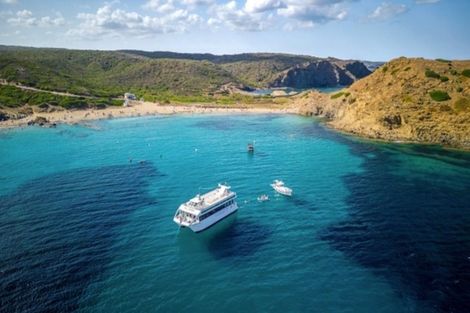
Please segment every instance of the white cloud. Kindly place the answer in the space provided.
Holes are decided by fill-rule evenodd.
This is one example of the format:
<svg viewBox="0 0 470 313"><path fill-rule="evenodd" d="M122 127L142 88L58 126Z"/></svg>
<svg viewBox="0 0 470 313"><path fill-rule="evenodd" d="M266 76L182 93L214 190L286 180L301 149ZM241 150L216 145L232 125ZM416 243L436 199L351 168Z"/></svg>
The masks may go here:
<svg viewBox="0 0 470 313"><path fill-rule="evenodd" d="M407 12L408 8L403 4L392 4L384 2L375 9L368 17L369 19L374 20L387 20L404 13Z"/></svg>
<svg viewBox="0 0 470 313"><path fill-rule="evenodd" d="M279 27L290 30L300 28L313 27L314 25L324 23L335 20L342 20L347 16L347 12L344 8L343 4L358 0L246 0L243 6L239 8L236 1L232 0L224 4L218 5L213 5L210 10L211 14L207 22L209 26L219 27L223 24L233 30L252 31L260 31L268 28Z"/></svg>
<svg viewBox="0 0 470 313"><path fill-rule="evenodd" d="M420 4L432 4L437 3L441 0L415 0L415 3Z"/></svg>
<svg viewBox="0 0 470 313"><path fill-rule="evenodd" d="M145 3L143 7L147 9L150 9L157 12L163 13L167 13L172 11L175 10L174 1L172 0L160 1L162 0L150 0Z"/></svg>
<svg viewBox="0 0 470 313"><path fill-rule="evenodd" d="M214 0L182 0L182 3L186 5L194 6L209 5L214 3L216 1Z"/></svg>
<svg viewBox="0 0 470 313"><path fill-rule="evenodd" d="M27 10L22 10L16 12L15 16L8 19L7 22L12 25L17 26L24 26L29 27L33 26L42 27L55 27L60 26L65 24L65 20L60 13L57 13L55 17L46 16L40 17L35 17L31 11Z"/></svg>
<svg viewBox="0 0 470 313"><path fill-rule="evenodd" d="M222 5L213 5L210 9L212 16L208 21L208 26L215 25L223 25L227 26L230 30L253 31L260 31L266 29L270 24L269 18L262 14L248 12L242 8L238 8L235 0L234 0Z"/></svg>
<svg viewBox="0 0 470 313"><path fill-rule="evenodd" d="M134 35L144 37L161 33L184 32L190 26L201 23L202 19L196 14L192 14L183 9L176 9L172 12L167 12L160 16L152 16L144 15L134 12L130 12L119 9L114 9L111 4L107 4L98 9L96 13L79 13L78 18L82 21L78 27L69 31L68 35L76 35L88 38L94 38L104 36L113 36Z"/></svg>
<svg viewBox="0 0 470 313"><path fill-rule="evenodd" d="M285 3L283 1L277 0L247 0L245 4L244 9L246 12L255 13L268 11L283 7L285 7Z"/></svg>
<svg viewBox="0 0 470 313"><path fill-rule="evenodd" d="M349 1L333 0L330 1L326 0L308 0L304 1L296 0L285 0L286 6L285 8L278 9L278 15L286 17L295 20L301 24L308 25L312 25L324 23L335 20L343 20L347 15L347 11L343 8L341 4Z"/></svg>

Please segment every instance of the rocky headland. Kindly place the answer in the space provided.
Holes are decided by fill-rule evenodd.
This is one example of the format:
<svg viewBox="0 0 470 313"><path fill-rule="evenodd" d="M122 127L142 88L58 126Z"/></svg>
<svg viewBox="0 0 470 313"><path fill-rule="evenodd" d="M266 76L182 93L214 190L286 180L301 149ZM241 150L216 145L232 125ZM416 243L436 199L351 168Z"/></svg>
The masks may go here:
<svg viewBox="0 0 470 313"><path fill-rule="evenodd" d="M398 58L382 66L369 76L357 81L349 87L337 93L329 95L312 92L298 96L295 100L302 114L326 117L329 125L337 129L362 136L390 141L401 141L438 144L445 146L470 150L470 61L430 60L420 59Z"/></svg>
<svg viewBox="0 0 470 313"><path fill-rule="evenodd" d="M305 89L319 87L348 86L358 80L371 74L371 72L363 63L356 61L348 62L337 60L320 60L297 65L282 72L274 81L270 83L270 87L289 87L299 89Z"/></svg>

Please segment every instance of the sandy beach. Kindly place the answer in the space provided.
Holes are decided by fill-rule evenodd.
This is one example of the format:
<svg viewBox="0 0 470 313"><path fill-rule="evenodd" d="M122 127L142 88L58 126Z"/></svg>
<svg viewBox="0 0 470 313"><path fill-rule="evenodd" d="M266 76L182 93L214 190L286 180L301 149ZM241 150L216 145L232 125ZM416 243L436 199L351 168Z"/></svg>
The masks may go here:
<svg viewBox="0 0 470 313"><path fill-rule="evenodd" d="M127 107L108 107L104 109L68 110L60 110L52 112L40 112L34 111L34 113L22 119L12 119L0 122L0 128L8 128L25 126L32 121L39 117L46 118L52 124L79 124L87 121L114 118L160 115L183 114L290 114L298 113L297 109L291 108L275 108L253 107L240 107L236 108L220 107L215 107L208 105L195 104L193 105L162 105L157 103L147 102L136 102Z"/></svg>

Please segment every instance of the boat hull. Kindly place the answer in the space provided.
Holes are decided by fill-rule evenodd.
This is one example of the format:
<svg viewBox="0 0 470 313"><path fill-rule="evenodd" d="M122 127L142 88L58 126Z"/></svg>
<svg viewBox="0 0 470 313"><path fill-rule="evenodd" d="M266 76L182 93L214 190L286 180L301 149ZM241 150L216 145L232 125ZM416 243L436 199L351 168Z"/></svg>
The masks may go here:
<svg viewBox="0 0 470 313"><path fill-rule="evenodd" d="M285 196L292 196L292 190L289 188L281 188L272 184L272 188L278 193Z"/></svg>
<svg viewBox="0 0 470 313"><path fill-rule="evenodd" d="M222 220L234 213L238 210L238 207L236 201L235 203L225 208L205 219L197 223L193 224L192 224L188 227L193 231L197 233L201 232L207 229Z"/></svg>

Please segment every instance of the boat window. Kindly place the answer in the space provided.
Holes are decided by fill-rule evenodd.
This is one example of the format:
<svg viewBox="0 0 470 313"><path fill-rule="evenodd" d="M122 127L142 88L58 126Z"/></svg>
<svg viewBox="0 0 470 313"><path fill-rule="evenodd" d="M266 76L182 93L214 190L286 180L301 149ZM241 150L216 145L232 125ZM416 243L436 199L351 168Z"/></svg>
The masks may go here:
<svg viewBox="0 0 470 313"><path fill-rule="evenodd" d="M199 219L200 221L205 219L216 213L225 208L233 204L234 202L234 200L232 199L222 204L216 208L210 211L205 213L199 217Z"/></svg>

